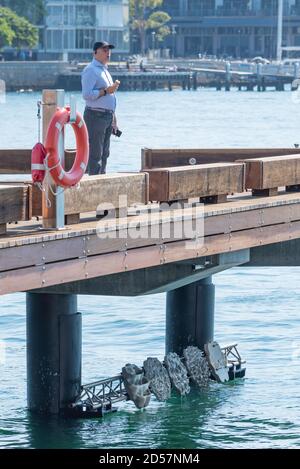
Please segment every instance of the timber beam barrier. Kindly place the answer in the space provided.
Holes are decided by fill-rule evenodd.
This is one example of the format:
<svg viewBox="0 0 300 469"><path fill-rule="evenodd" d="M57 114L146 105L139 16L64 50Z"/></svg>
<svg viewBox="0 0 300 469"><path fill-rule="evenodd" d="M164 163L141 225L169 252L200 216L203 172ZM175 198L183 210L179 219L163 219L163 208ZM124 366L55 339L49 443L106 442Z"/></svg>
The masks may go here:
<svg viewBox="0 0 300 469"><path fill-rule="evenodd" d="M218 202L225 201L227 195L234 193L242 193L244 190L244 164L238 163L218 163L214 164L207 164L191 166L182 166L149 170L149 201L167 202L185 200L192 198L199 198L204 202Z"/></svg>
<svg viewBox="0 0 300 469"><path fill-rule="evenodd" d="M146 173L113 173L109 174L94 176L84 176L78 187L75 187L65 191L65 206L66 224L71 224L80 222L80 213L95 212L102 213L106 211L114 211L117 217L127 213L126 209L132 205L137 204L147 204L148 200L148 177ZM33 216L40 216L42 211L42 204L40 192L35 189L34 193L37 198L34 204Z"/></svg>
<svg viewBox="0 0 300 469"><path fill-rule="evenodd" d="M24 221L32 219L32 192L30 187L25 185L21 186L13 185L2 185L0 182L0 234L2 235L6 233L7 223L12 223L18 221Z"/></svg>
<svg viewBox="0 0 300 469"><path fill-rule="evenodd" d="M144 205L148 203L148 173L113 173L97 176L85 176L81 181L79 186L69 189L65 191L65 210L66 224L80 223L80 214L91 212L98 213L102 213L106 211L113 212L113 210L116 217L127 215L127 208L135 204L140 205ZM32 217L38 217L42 216L42 194L39 188L35 186L30 182L17 182L12 182L4 183L0 192L2 209L0 223L7 223L13 221L28 220ZM12 203L20 209L12 210L8 209ZM26 209L23 207L30 207L32 210ZM9 198L7 194L11 194Z"/></svg>
<svg viewBox="0 0 300 469"><path fill-rule="evenodd" d="M0 174L31 174L31 149L0 149ZM75 154L75 150L65 150L65 166L67 171L71 168L74 161Z"/></svg>
<svg viewBox="0 0 300 469"><path fill-rule="evenodd" d="M276 195L279 188L285 187L287 192L295 192L300 191L300 153L293 153L276 156L266 156L270 153L288 151L284 149L259 150L263 156L259 158L250 158L252 154L257 154L258 150L244 150L244 159L238 159L234 162L220 162L216 163L154 168L138 173L116 173L94 176L85 176L78 186L65 191L65 221L67 225L80 223L80 214L90 213L92 217L97 215L101 217L108 212L112 212L116 218L128 216L128 208L134 205L144 206L145 211L149 202L162 202L171 203L177 201L186 201L197 198L200 202L220 203L225 202L228 194L241 194L248 190L252 190L252 194L256 196ZM18 221L23 221L42 216L42 192L29 181L23 181L1 182L1 201L0 222L2 235L6 232L6 224ZM180 150L176 162L186 160L192 150ZM219 157L229 158L229 150L219 150ZM294 149L289 152L295 152L300 150ZM239 153L233 154L235 159L242 149Z"/></svg>
<svg viewBox="0 0 300 469"><path fill-rule="evenodd" d="M225 149L153 149L143 148L141 152L141 170L146 171L149 169L173 167L174 166L179 166L214 163L227 162L234 162L240 159L258 158L284 155L295 154L299 154L299 149L295 148L282 148L260 149L262 148L252 149L243 148Z"/></svg>
<svg viewBox="0 0 300 469"><path fill-rule="evenodd" d="M279 187L285 187L288 192L296 191L300 191L300 154L295 155L289 155L241 160L245 165L245 189L251 189L254 196L260 196L277 195Z"/></svg>

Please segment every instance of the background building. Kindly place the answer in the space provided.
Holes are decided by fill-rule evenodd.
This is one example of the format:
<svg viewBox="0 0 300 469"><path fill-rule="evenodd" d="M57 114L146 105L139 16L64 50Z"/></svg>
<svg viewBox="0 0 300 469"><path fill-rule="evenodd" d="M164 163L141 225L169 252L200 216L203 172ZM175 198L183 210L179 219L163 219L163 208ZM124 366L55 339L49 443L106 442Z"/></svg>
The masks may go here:
<svg viewBox="0 0 300 469"><path fill-rule="evenodd" d="M96 40L108 40L116 46L114 53L120 55L129 53L129 11L128 0L45 0L47 12L45 19L45 23L41 28L41 42L39 54L39 58L58 59L64 58L69 60L76 59L85 59L90 57L92 45Z"/></svg>
<svg viewBox="0 0 300 469"><path fill-rule="evenodd" d="M278 0L164 0L164 8L172 17L172 35L167 39L166 44L177 56L198 56L199 53L220 56L245 57L263 56L269 58L276 58L277 30L277 16ZM283 46L300 46L300 0L284 0Z"/></svg>

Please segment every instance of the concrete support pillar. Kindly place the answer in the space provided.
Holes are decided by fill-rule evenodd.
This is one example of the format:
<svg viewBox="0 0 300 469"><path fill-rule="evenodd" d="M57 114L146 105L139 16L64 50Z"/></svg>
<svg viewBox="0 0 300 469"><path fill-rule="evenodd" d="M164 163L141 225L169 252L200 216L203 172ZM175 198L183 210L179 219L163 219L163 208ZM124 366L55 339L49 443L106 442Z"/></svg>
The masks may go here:
<svg viewBox="0 0 300 469"><path fill-rule="evenodd" d="M65 407L77 397L80 392L81 380L81 314L77 313L77 296L70 294L27 293L26 301L27 311L27 397L29 410L47 414L57 414L63 411Z"/></svg>
<svg viewBox="0 0 300 469"><path fill-rule="evenodd" d="M213 339L214 331L214 310L215 290L211 276L201 280L171 291L167 293L166 318L166 353L175 352L181 356L185 347L193 345L203 349L205 343Z"/></svg>

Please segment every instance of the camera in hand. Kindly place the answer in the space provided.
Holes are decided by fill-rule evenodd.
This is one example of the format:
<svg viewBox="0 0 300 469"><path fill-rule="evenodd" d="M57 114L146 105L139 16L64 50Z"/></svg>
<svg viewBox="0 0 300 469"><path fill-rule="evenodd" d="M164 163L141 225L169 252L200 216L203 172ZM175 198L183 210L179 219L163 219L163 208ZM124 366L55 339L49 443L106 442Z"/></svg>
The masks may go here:
<svg viewBox="0 0 300 469"><path fill-rule="evenodd" d="M114 129L113 127L112 134L116 136L116 137L120 137L122 135L122 131L118 130L120 129Z"/></svg>

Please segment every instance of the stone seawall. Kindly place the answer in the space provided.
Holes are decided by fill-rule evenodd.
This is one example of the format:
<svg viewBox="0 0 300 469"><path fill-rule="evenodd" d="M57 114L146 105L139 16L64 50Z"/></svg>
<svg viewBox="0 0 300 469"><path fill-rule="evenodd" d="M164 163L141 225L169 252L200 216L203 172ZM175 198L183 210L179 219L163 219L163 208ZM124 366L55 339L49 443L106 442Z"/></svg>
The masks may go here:
<svg viewBox="0 0 300 469"><path fill-rule="evenodd" d="M69 72L72 68L71 64L64 62L33 62L29 61L27 62L0 62L0 79L5 81L7 91L16 91L22 89L27 89L40 90L48 88L55 88L60 75Z"/></svg>

